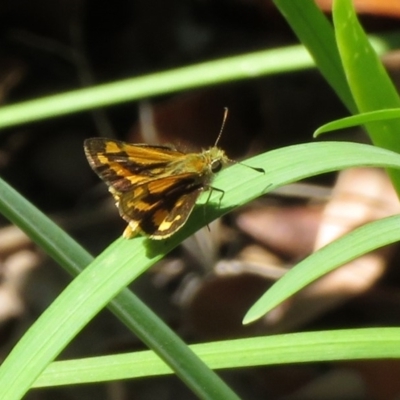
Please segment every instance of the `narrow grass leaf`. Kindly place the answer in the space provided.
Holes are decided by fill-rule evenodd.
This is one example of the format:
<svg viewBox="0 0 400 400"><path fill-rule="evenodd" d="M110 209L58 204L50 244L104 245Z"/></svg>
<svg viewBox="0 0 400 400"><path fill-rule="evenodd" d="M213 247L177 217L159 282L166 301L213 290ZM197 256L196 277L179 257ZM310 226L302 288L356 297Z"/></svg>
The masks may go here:
<svg viewBox="0 0 400 400"><path fill-rule="evenodd" d="M223 369L310 362L400 358L400 328L366 328L362 329L336 330L312 332L294 333L262 337L240 339L193 345L189 347L212 369ZM172 370L166 365L151 351L141 351L133 353L56 362L50 364L34 384L34 387L43 387L100 382L171 374Z"/></svg>
<svg viewBox="0 0 400 400"><path fill-rule="evenodd" d="M369 122L379 121L383 121L391 119L400 119L400 108L393 109L387 109L363 113L348 117L336 120L323 125L317 129L314 133L313 137L318 137L320 134L346 128L357 126L365 124Z"/></svg>
<svg viewBox="0 0 400 400"><path fill-rule="evenodd" d="M170 70L95 86L1 107L0 112L0 129L25 123L115 104L191 89L245 79L252 79L267 75L312 68L314 64L311 58L303 46L292 46L282 48L265 50L192 65Z"/></svg>
<svg viewBox="0 0 400 400"><path fill-rule="evenodd" d="M349 233L317 251L295 266L272 286L251 308L247 313L243 322L247 324L256 320L293 294L325 274L366 253L389 244L396 242L400 240L400 216L396 216L388 217L365 225Z"/></svg>

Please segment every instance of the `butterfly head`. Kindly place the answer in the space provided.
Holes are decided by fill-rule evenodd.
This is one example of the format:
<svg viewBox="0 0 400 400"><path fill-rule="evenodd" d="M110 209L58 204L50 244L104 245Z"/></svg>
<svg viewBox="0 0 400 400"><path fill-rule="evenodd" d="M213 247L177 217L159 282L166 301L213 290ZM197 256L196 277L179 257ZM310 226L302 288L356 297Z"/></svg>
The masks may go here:
<svg viewBox="0 0 400 400"><path fill-rule="evenodd" d="M211 173L216 173L220 171L224 166L228 164L230 160L226 155L224 151L217 147L211 147L210 149L206 151L207 157L209 161L208 163L209 167Z"/></svg>

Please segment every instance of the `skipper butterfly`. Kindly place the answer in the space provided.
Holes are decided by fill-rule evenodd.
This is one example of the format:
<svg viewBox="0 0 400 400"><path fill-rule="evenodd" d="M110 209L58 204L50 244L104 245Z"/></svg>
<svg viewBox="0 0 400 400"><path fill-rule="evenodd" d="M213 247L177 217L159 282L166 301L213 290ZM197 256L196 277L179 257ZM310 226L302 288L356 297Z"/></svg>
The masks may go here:
<svg viewBox="0 0 400 400"><path fill-rule="evenodd" d="M224 151L217 147L227 116L227 109L225 109L223 123L216 142L214 146L199 153L184 153L172 147L166 146L156 146L144 144L131 144L112 139L100 138L92 138L85 140L84 147L85 153L91 167L107 185L116 202L120 215L129 224L122 235L127 238L135 237L137 232L157 240L168 238L182 227L187 220L195 205L197 199L202 192L211 188L210 184L214 175L226 165L232 162L226 155ZM253 168L263 173L261 168Z"/></svg>

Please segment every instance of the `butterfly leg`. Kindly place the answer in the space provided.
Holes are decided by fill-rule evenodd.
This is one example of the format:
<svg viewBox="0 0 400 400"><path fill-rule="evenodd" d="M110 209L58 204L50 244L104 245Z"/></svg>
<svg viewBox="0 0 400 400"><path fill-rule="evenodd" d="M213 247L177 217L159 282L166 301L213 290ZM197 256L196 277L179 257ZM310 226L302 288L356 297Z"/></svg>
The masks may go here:
<svg viewBox="0 0 400 400"><path fill-rule="evenodd" d="M209 204L208 203L211 197L213 191L216 191L220 193L221 194L219 200L219 207L220 205L222 200L225 194L225 191L221 189L211 186L209 186L209 194L207 200L205 204Z"/></svg>

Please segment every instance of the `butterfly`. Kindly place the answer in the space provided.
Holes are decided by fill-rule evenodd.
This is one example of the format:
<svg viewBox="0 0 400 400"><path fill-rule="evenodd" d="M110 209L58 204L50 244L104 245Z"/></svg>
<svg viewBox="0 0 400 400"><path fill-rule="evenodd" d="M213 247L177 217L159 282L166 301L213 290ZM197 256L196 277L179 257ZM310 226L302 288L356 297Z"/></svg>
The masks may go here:
<svg viewBox="0 0 400 400"><path fill-rule="evenodd" d="M91 167L108 186L121 216L129 224L122 235L127 238L134 237L139 233L153 239L158 240L168 238L176 232L184 225L192 211L199 196L204 190L208 190L215 173L219 172L222 168L233 161L228 158L224 151L217 147L227 116L227 109L225 109L223 123L215 145L198 153L184 153L170 146L158 146L143 144L132 144L113 139L101 138L94 138L86 139L84 143L85 154ZM260 171L265 172L260 168L253 168ZM215 190L223 191L216 188L211 188Z"/></svg>

